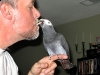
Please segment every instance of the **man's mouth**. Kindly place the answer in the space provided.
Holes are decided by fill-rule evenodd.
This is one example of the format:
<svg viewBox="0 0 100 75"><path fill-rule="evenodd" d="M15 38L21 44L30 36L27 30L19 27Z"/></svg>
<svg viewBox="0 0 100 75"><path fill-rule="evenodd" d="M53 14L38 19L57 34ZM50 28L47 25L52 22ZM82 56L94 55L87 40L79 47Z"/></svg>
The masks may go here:
<svg viewBox="0 0 100 75"><path fill-rule="evenodd" d="M39 23L39 19L36 19L36 25L40 25L37 23Z"/></svg>

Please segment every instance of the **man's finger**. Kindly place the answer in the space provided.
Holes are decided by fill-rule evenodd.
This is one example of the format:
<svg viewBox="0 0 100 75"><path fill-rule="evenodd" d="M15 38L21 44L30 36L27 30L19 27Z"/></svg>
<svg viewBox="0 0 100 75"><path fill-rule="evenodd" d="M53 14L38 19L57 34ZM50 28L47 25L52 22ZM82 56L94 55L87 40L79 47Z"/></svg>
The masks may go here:
<svg viewBox="0 0 100 75"><path fill-rule="evenodd" d="M46 63L42 63L38 62L36 63L35 63L32 67L30 71L32 73L38 73L33 75L38 75L42 70L43 69L44 69L48 67L48 64Z"/></svg>
<svg viewBox="0 0 100 75"><path fill-rule="evenodd" d="M46 74L50 73L54 73L54 70L57 66L58 65L54 62L53 61L50 65L45 71Z"/></svg>
<svg viewBox="0 0 100 75"><path fill-rule="evenodd" d="M62 54L59 54L51 56L51 60L56 61L54 60L63 59L67 59L69 57L66 55Z"/></svg>

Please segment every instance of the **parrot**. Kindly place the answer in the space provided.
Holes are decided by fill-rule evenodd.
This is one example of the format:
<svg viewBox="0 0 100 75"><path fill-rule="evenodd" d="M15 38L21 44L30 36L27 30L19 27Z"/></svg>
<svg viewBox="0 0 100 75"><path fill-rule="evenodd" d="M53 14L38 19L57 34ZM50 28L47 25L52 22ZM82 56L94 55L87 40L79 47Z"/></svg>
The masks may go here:
<svg viewBox="0 0 100 75"><path fill-rule="evenodd" d="M59 61L64 69L69 69L73 68L73 64L71 63L69 59L70 59L69 48L65 38L64 37L61 33L56 32L54 28L52 23L50 23L52 22L47 19L40 19L38 23L42 29L43 35L43 43L46 50L50 57L50 58L54 55L62 54L66 54L68 57L68 59L60 59L56 60ZM58 57L59 59L59 56Z"/></svg>

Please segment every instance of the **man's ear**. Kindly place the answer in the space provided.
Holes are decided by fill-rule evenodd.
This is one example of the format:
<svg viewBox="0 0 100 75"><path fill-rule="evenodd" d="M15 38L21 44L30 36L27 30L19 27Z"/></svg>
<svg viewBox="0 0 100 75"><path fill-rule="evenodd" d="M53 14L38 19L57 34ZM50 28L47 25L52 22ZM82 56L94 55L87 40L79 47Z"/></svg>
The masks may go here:
<svg viewBox="0 0 100 75"><path fill-rule="evenodd" d="M0 5L2 6L0 8L2 15L6 18L10 20L12 19L11 8L11 6L5 3L4 3Z"/></svg>

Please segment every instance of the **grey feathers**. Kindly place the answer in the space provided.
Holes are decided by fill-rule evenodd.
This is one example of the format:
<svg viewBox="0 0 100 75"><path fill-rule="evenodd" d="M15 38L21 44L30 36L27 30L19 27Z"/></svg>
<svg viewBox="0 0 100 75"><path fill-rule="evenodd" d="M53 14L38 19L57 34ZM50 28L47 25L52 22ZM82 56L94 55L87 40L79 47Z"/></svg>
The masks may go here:
<svg viewBox="0 0 100 75"><path fill-rule="evenodd" d="M42 24L40 26L42 27L43 35L43 42L46 50L50 56L60 54L66 54L70 59L69 49L68 45L66 41L66 40L62 34L56 32L52 24L49 20L45 19L40 20L42 21ZM59 60L62 65L66 70L66 68L69 69L73 67L73 66L70 62L69 60L65 60L61 59L63 60Z"/></svg>

